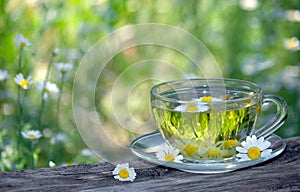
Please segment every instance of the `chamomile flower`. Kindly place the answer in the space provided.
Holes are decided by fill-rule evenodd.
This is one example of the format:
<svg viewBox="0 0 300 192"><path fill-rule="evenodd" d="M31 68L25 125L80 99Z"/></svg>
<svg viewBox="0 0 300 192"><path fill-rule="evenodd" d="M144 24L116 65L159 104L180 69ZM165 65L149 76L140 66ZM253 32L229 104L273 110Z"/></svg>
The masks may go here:
<svg viewBox="0 0 300 192"><path fill-rule="evenodd" d="M34 140L35 139L39 139L42 135L40 131L36 130L30 130L28 131L23 131L21 132L22 136L26 139Z"/></svg>
<svg viewBox="0 0 300 192"><path fill-rule="evenodd" d="M23 74L19 73L19 75L18 73L14 79L15 83L19 85L22 89L26 89L25 90L29 88L32 83L31 76L29 76L26 78L24 78Z"/></svg>
<svg viewBox="0 0 300 192"><path fill-rule="evenodd" d="M14 37L14 42L17 46L21 48L25 48L31 45L30 41L21 34L19 34Z"/></svg>
<svg viewBox="0 0 300 192"><path fill-rule="evenodd" d="M293 38L285 39L283 44L286 49L288 50L295 51L300 50L300 42L298 38L296 37L291 37Z"/></svg>
<svg viewBox="0 0 300 192"><path fill-rule="evenodd" d="M54 56L55 55L59 55L58 54L60 51L60 49L58 48L54 48L52 52Z"/></svg>
<svg viewBox="0 0 300 192"><path fill-rule="evenodd" d="M9 77L8 71L6 70L1 70L0 68L0 81L3 81L8 79Z"/></svg>
<svg viewBox="0 0 300 192"><path fill-rule="evenodd" d="M156 153L156 158L157 156L158 160L169 162L176 162L181 163L183 159L183 156L178 154L180 153L178 152L181 152L177 149L169 145L165 145Z"/></svg>
<svg viewBox="0 0 300 192"><path fill-rule="evenodd" d="M73 65L69 63L64 63L60 62L62 63L55 63L55 66L57 70L63 73L67 72L73 69Z"/></svg>
<svg viewBox="0 0 300 192"><path fill-rule="evenodd" d="M45 84L45 88L44 85L44 83L37 83L36 87L38 91L42 93L43 91L43 98L44 100L48 98L48 96L52 94L60 92L59 91L59 90L56 84L50 82L46 82Z"/></svg>
<svg viewBox="0 0 300 192"><path fill-rule="evenodd" d="M300 22L300 10L290 10L286 12L286 16L287 20L291 21L292 22Z"/></svg>
<svg viewBox="0 0 300 192"><path fill-rule="evenodd" d="M112 173L113 173L115 179L118 179L120 181L133 181L136 177L136 173L134 169L135 168L130 168L128 163L124 163L122 164L118 164L115 168Z"/></svg>
<svg viewBox="0 0 300 192"><path fill-rule="evenodd" d="M63 143L67 141L68 139L67 135L64 133L56 133L58 134L54 134L50 140L50 141L51 144L55 144L60 142Z"/></svg>
<svg viewBox="0 0 300 192"><path fill-rule="evenodd" d="M248 160L253 160L257 159L261 157L266 157L270 155L271 155L272 149L269 149L267 148L271 146L271 143L269 141L265 141L263 137L260 137L258 140L257 138L254 134L253 136L249 136L245 139L247 140L241 143L242 147L236 147L236 149L239 153L236 155L241 161Z"/></svg>
<svg viewBox="0 0 300 192"><path fill-rule="evenodd" d="M181 105L177 106L174 110L180 112L204 112L208 110L209 108L208 106L201 103L197 101L193 100L191 101L186 104Z"/></svg>
<svg viewBox="0 0 300 192"><path fill-rule="evenodd" d="M259 5L257 0L240 0L239 5L240 3L240 7L244 10L248 11L252 11L256 9L258 6Z"/></svg>

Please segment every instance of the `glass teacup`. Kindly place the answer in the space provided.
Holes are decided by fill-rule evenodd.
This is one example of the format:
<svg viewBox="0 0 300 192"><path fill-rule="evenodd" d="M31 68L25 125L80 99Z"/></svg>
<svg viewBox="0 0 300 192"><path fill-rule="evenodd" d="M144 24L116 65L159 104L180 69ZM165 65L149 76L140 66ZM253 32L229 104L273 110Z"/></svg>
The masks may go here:
<svg viewBox="0 0 300 192"><path fill-rule="evenodd" d="M152 109L156 123L163 137L168 144L180 150L183 155L188 159L205 160L217 160L231 158L235 155L237 145L248 136L255 135L258 137L266 137L271 134L281 126L287 117L287 107L286 103L281 97L274 95L263 95L260 87L253 83L241 80L231 79L191 79L187 80L183 80L164 82L154 86L151 90L151 101ZM277 112L272 119L260 128L254 128L263 104L272 102L277 106Z"/></svg>

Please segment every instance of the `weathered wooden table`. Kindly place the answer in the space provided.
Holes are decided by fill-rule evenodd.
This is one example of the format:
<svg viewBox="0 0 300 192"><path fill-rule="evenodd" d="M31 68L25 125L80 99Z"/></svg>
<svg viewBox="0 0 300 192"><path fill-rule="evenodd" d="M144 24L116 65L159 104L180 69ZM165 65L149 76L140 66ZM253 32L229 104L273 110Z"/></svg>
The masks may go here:
<svg viewBox="0 0 300 192"><path fill-rule="evenodd" d="M300 136L294 138L286 139L287 147L283 153L274 159L255 166L232 172L220 174L208 174L210 175L188 173L160 166L155 166L151 168L136 169L137 177L133 182L121 182L113 178L112 171L115 166L108 163L104 163L88 165L79 165L67 167L47 168L40 169L0 173L0 191L244 191L300 191ZM132 162L129 164L133 165L141 162Z"/></svg>

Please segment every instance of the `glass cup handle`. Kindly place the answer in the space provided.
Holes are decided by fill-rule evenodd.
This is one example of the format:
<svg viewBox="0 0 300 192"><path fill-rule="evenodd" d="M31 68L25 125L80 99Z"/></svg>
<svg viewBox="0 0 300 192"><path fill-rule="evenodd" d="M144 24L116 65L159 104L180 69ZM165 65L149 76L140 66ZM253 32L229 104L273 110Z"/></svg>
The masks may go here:
<svg viewBox="0 0 300 192"><path fill-rule="evenodd" d="M270 135L278 129L284 123L288 116L288 109L287 104L284 99L279 96L275 95L263 95L263 97L262 104L269 103L274 103L276 106L277 111L274 117L268 122L260 128L254 132L254 136L255 135L258 137L262 137L260 136L266 137Z"/></svg>

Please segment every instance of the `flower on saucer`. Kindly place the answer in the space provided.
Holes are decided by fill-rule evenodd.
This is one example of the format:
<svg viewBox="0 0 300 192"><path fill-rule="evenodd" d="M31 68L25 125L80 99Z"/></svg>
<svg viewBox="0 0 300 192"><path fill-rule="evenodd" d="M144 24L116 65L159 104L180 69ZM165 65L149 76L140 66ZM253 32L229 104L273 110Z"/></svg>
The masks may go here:
<svg viewBox="0 0 300 192"><path fill-rule="evenodd" d="M253 160L257 159L261 157L266 157L270 155L271 155L272 149L269 149L267 148L271 146L271 143L269 141L265 141L263 137L260 137L258 140L257 138L254 134L251 138L251 136L247 136L246 141L244 141L241 143L242 147L236 147L236 149L239 153L236 156L242 161L249 160Z"/></svg>
<svg viewBox="0 0 300 192"><path fill-rule="evenodd" d="M23 131L21 132L22 136L26 139L35 140L33 139L38 139L42 136L40 132L41 131L35 130L31 130L27 131Z"/></svg>
<svg viewBox="0 0 300 192"><path fill-rule="evenodd" d="M156 154L156 158L157 156L158 160L170 162L176 162L181 163L182 161L180 160L183 160L183 156L178 154L180 153L178 152L181 152L177 149L171 146L167 145L166 145L159 149L159 150Z"/></svg>
<svg viewBox="0 0 300 192"><path fill-rule="evenodd" d="M25 48L31 45L30 41L21 34L19 34L14 37L14 42L17 46L21 48Z"/></svg>
<svg viewBox="0 0 300 192"><path fill-rule="evenodd" d="M50 82L46 82L44 86L44 83L38 83L36 86L36 87L39 92L43 92L43 98L44 100L48 98L48 96L54 93L58 93L59 91L59 90L56 84Z"/></svg>
<svg viewBox="0 0 300 192"><path fill-rule="evenodd" d="M136 177L136 173L134 169L135 168L130 168L128 163L124 163L122 164L118 164L115 168L112 173L113 173L115 179L118 179L120 181L133 181Z"/></svg>
<svg viewBox="0 0 300 192"><path fill-rule="evenodd" d="M26 78L24 78L23 74L19 73L19 75L18 73L14 79L15 83L19 85L22 89L26 89L25 90L29 88L32 83L31 76L29 76Z"/></svg>
<svg viewBox="0 0 300 192"><path fill-rule="evenodd" d="M0 68L0 81L3 81L8 79L9 77L8 71L6 70L1 70Z"/></svg>

